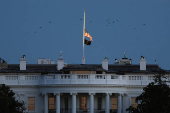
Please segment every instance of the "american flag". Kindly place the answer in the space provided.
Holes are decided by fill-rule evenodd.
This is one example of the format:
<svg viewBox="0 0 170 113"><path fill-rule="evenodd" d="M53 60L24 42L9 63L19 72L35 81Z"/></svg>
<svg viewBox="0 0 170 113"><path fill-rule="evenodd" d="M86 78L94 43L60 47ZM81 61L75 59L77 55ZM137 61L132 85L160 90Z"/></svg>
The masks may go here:
<svg viewBox="0 0 170 113"><path fill-rule="evenodd" d="M89 40L92 41L93 41L91 36L85 29L84 36L85 36L91 39Z"/></svg>

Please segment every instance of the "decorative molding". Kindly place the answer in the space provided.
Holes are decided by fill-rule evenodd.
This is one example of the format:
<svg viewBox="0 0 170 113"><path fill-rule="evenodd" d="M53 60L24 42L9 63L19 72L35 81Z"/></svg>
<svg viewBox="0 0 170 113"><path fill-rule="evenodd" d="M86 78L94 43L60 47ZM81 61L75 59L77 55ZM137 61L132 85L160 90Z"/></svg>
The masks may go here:
<svg viewBox="0 0 170 113"><path fill-rule="evenodd" d="M125 94L124 92L123 96L127 96L126 92Z"/></svg>
<svg viewBox="0 0 170 113"><path fill-rule="evenodd" d="M111 96L113 94L111 93L104 93L103 95L107 96L107 95Z"/></svg>
<svg viewBox="0 0 170 113"><path fill-rule="evenodd" d="M111 96L113 94L111 93L107 93L107 95Z"/></svg>
<svg viewBox="0 0 170 113"><path fill-rule="evenodd" d="M117 96L122 96L122 93L118 93Z"/></svg>
<svg viewBox="0 0 170 113"><path fill-rule="evenodd" d="M127 96L127 94L125 93L117 93L117 96Z"/></svg>
<svg viewBox="0 0 170 113"><path fill-rule="evenodd" d="M77 93L70 93L70 95L77 95Z"/></svg>
<svg viewBox="0 0 170 113"><path fill-rule="evenodd" d="M59 96L60 96L60 93L54 93L54 95ZM61 93L61 95L62 95L62 94Z"/></svg>
<svg viewBox="0 0 170 113"><path fill-rule="evenodd" d="M42 93L42 96L47 96L49 94L45 93Z"/></svg>
<svg viewBox="0 0 170 113"><path fill-rule="evenodd" d="M97 94L95 93L89 93L89 95L93 95L93 96Z"/></svg>
<svg viewBox="0 0 170 113"><path fill-rule="evenodd" d="M23 96L24 98L25 94L23 93L16 93L16 96L20 96L19 97Z"/></svg>
<svg viewBox="0 0 170 113"><path fill-rule="evenodd" d="M20 96L25 96L25 94L20 94Z"/></svg>
<svg viewBox="0 0 170 113"><path fill-rule="evenodd" d="M147 86L145 85L118 85L106 84L108 85L102 84L104 85L100 84L45 84L43 85L8 85L9 87L14 88L59 88L68 87L66 88L71 87L86 87L101 88L143 88Z"/></svg>

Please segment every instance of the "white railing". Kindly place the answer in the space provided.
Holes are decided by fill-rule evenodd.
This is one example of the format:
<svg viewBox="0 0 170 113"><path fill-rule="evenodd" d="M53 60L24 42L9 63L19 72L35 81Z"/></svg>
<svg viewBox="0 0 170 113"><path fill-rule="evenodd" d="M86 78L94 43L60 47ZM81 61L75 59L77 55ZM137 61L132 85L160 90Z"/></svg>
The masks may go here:
<svg viewBox="0 0 170 113"><path fill-rule="evenodd" d="M95 79L105 79L105 75L95 75Z"/></svg>
<svg viewBox="0 0 170 113"><path fill-rule="evenodd" d="M77 75L77 79L88 79L88 75L87 75L81 74L83 75Z"/></svg>
<svg viewBox="0 0 170 113"><path fill-rule="evenodd" d="M154 75L122 75L104 74L66 74L54 74L52 75L0 75L0 84L18 85L33 85L50 84L105 84L122 85L146 85L153 81L154 79ZM168 74L166 81L170 81L170 77ZM167 82L167 84L170 84L170 83Z"/></svg>
<svg viewBox="0 0 170 113"><path fill-rule="evenodd" d="M60 75L60 79L70 79L70 75Z"/></svg>
<svg viewBox="0 0 170 113"><path fill-rule="evenodd" d="M117 75L111 75L111 79L119 79L119 76Z"/></svg>
<svg viewBox="0 0 170 113"><path fill-rule="evenodd" d="M142 76L129 76L129 80L142 80Z"/></svg>
<svg viewBox="0 0 170 113"><path fill-rule="evenodd" d="M153 76L148 76L148 80L154 80L155 77Z"/></svg>
<svg viewBox="0 0 170 113"><path fill-rule="evenodd" d="M8 75L10 76L5 76L5 80L18 80L18 76L17 75L13 76L12 74L12 76Z"/></svg>
<svg viewBox="0 0 170 113"><path fill-rule="evenodd" d="M27 76L29 75L25 76L25 80L27 81L28 80L38 80L38 76Z"/></svg>

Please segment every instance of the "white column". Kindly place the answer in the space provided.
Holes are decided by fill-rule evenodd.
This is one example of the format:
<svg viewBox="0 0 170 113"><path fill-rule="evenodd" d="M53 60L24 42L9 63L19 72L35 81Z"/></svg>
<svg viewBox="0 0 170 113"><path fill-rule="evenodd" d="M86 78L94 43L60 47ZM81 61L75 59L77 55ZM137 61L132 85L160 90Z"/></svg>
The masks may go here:
<svg viewBox="0 0 170 113"><path fill-rule="evenodd" d="M48 113L48 94L46 93L43 94L44 98L44 113Z"/></svg>
<svg viewBox="0 0 170 113"><path fill-rule="evenodd" d="M60 113L60 93L54 93L55 96L56 94L56 113Z"/></svg>
<svg viewBox="0 0 170 113"><path fill-rule="evenodd" d="M89 106L90 110L89 108L89 113L94 113L94 97L95 93L89 93L90 97L90 108Z"/></svg>
<svg viewBox="0 0 170 113"><path fill-rule="evenodd" d="M72 97L72 113L76 113L76 93L71 93Z"/></svg>
<svg viewBox="0 0 170 113"><path fill-rule="evenodd" d="M123 99L122 103L123 101L122 106L122 112L125 113L129 113L125 110L129 107L129 102L128 104L129 100L127 100L128 98L126 93L125 92L122 96L122 101Z"/></svg>
<svg viewBox="0 0 170 113"><path fill-rule="evenodd" d="M122 95L120 94L118 94L118 112L116 113L122 113Z"/></svg>
<svg viewBox="0 0 170 113"><path fill-rule="evenodd" d="M106 101L105 108L105 113L110 113L110 95L113 95L110 93L106 93L106 99L105 103Z"/></svg>

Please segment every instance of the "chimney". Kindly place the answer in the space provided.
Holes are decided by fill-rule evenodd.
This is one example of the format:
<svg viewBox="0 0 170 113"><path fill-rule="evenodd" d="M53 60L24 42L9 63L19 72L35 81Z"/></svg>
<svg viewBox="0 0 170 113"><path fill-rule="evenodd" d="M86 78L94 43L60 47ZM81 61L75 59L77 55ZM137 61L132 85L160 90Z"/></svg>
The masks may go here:
<svg viewBox="0 0 170 113"><path fill-rule="evenodd" d="M64 61L62 57L62 51L60 51L60 58L58 60L58 70L63 69L64 65Z"/></svg>
<svg viewBox="0 0 170 113"><path fill-rule="evenodd" d="M102 68L106 70L108 70L108 58L106 56L104 60L102 60Z"/></svg>
<svg viewBox="0 0 170 113"><path fill-rule="evenodd" d="M51 64L55 64L55 63L52 59L50 63Z"/></svg>
<svg viewBox="0 0 170 113"><path fill-rule="evenodd" d="M140 65L140 70L146 70L146 61L145 57L141 56L140 63L139 61Z"/></svg>
<svg viewBox="0 0 170 113"><path fill-rule="evenodd" d="M26 70L26 65L27 61L25 56L24 54L22 58L21 56L20 63L20 70Z"/></svg>
<svg viewBox="0 0 170 113"><path fill-rule="evenodd" d="M130 64L132 64L132 59L128 59L130 60Z"/></svg>

